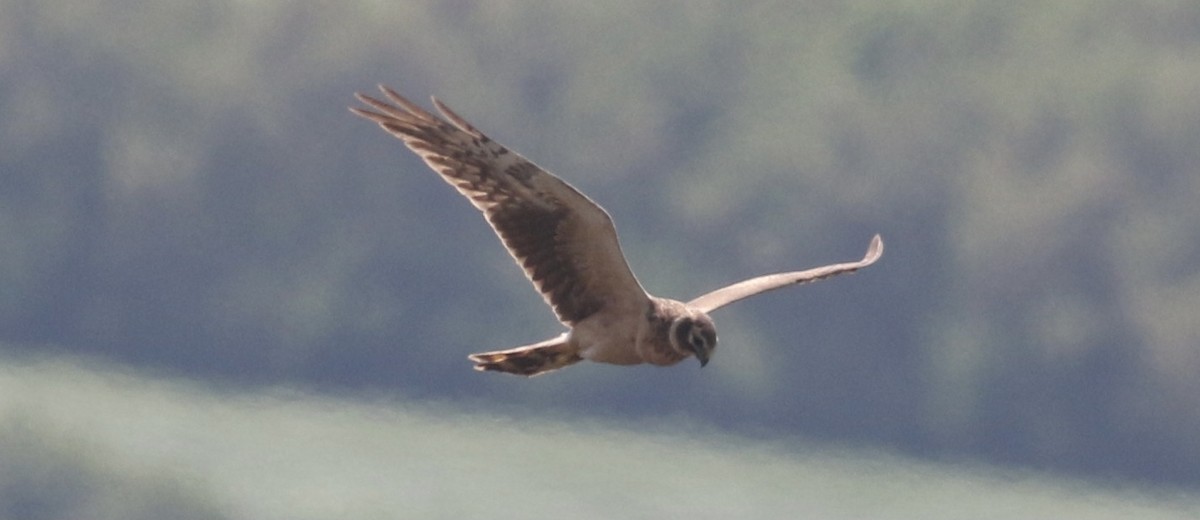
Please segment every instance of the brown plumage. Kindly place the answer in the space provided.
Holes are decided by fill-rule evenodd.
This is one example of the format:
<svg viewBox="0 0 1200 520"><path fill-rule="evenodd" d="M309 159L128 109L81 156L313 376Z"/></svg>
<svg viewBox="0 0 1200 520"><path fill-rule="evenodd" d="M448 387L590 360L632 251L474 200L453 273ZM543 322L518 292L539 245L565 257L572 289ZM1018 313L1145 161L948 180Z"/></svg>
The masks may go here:
<svg viewBox="0 0 1200 520"><path fill-rule="evenodd" d="M473 354L468 357L476 363L476 370L495 371L527 376L532 376L579 362L583 359L575 348L568 345L565 334L539 343L507 350Z"/></svg>
<svg viewBox="0 0 1200 520"><path fill-rule="evenodd" d="M707 313L730 303L765 291L855 271L876 261L882 253L882 240L876 234L863 260L802 271L762 276L713 291L687 303L649 296L632 273L621 250L611 218L599 205L565 182L488 138L436 99L434 105L445 119L435 116L385 86L379 86L390 103L360 93L356 97L371 109L351 108L354 113L372 121L401 140L443 178L478 208L526 275L569 331L558 337L512 349L470 355L476 369L533 376L587 359L606 363L671 365L694 354L705 365L716 345L716 329Z"/></svg>

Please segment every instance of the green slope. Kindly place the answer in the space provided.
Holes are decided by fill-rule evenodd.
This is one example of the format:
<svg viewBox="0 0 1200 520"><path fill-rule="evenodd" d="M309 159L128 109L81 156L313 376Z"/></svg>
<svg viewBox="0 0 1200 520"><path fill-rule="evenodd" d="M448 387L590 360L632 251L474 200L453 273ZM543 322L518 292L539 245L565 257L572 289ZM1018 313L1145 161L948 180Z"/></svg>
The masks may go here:
<svg viewBox="0 0 1200 520"><path fill-rule="evenodd" d="M153 518L157 517L286 519L349 518L1024 518L1152 519L1183 518L1200 513L1200 501L1195 496L1110 489L1038 475L930 464L893 456L811 445L728 436L675 417L646 424L610 424L582 418L533 419L392 397L368 403L280 389L243 392L128 373L110 367L90 368L80 360L5 360L0 371L0 508L10 518Z"/></svg>

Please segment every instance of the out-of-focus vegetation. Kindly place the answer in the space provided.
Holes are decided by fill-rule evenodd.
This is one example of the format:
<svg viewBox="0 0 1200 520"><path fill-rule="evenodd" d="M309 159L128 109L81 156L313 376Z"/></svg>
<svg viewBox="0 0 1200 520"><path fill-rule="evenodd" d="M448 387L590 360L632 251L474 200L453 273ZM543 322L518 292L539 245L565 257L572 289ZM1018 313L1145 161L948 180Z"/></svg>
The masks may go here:
<svg viewBox="0 0 1200 520"><path fill-rule="evenodd" d="M118 457L97 455L94 451L105 451L108 446L86 432L65 431L63 424L46 421L40 411L29 410L27 388L18 388L20 399L1 398L0 423L0 517L7 519L31 519L48 520L82 518L102 520L156 520L166 518L188 520L219 519L229 518L220 498L207 491L205 483L179 477L178 470L145 468L143 461L129 455ZM125 421L121 416L107 416L114 422ZM10 379L2 384L14 391ZM128 429L123 433L137 433Z"/></svg>
<svg viewBox="0 0 1200 520"><path fill-rule="evenodd" d="M53 363L42 360L12 358L5 355L0 373L0 518L46 520L84 518L103 520L155 520L165 518L192 520L229 518L221 497L211 492L205 481L212 477L180 467L171 461L143 458L140 450L170 443L162 430L147 430L130 408L138 406L122 393L140 393L139 398L157 404L141 411L162 418L172 406L163 404L163 399L183 396L166 394L162 382L122 376L111 370L85 370L77 361ZM120 442L105 437L99 429L108 429ZM196 412L175 406L178 412L191 414ZM10 353L6 345L0 352Z"/></svg>
<svg viewBox="0 0 1200 520"><path fill-rule="evenodd" d="M0 0L0 340L39 345L246 388L283 383L350 395L392 394L483 407L628 420L682 414L708 427L748 434L795 435L940 459L967 459L1088 476L1194 487L1200 483L1200 239L1200 4L1191 1L907 2L451 3L300 4L268 1L177 4L119 0L94 4ZM716 313L723 346L707 369L585 366L527 381L471 372L466 353L543 339L561 330L477 215L396 141L345 111L352 94L385 81L417 100L434 93L495 138L565 177L611 210L634 269L652 293L686 298L743 277L858 257L871 233L882 232L889 246L881 263L858 275L764 296Z"/></svg>
<svg viewBox="0 0 1200 520"><path fill-rule="evenodd" d="M368 403L269 388L251 391L212 390L208 385L146 377L76 360L16 360L5 355L0 378L0 512L6 518L244 518L248 519L405 518L732 518L987 518L1175 519L1200 512L1198 497L1108 487L1024 472L998 472L846 450L836 446L728 435L680 418L611 424L577 417L540 418L471 410L450 403L418 404L393 398Z"/></svg>

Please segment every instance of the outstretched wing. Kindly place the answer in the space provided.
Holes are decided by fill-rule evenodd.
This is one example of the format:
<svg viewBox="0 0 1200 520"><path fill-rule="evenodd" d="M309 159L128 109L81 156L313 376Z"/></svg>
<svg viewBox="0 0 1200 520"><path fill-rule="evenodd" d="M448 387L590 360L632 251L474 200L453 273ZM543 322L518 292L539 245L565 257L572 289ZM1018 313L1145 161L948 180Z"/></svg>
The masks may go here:
<svg viewBox="0 0 1200 520"><path fill-rule="evenodd" d="M699 309L706 313L742 299L786 286L811 282L845 273L852 273L877 261L883 253L883 243L880 235L875 235L871 241L864 257L856 262L835 264L802 271L765 275L740 282L715 290L688 302L689 306Z"/></svg>
<svg viewBox="0 0 1200 520"><path fill-rule="evenodd" d="M603 309L639 312L648 305L648 296L631 271L621 250L611 218L601 207L560 179L490 139L437 100L432 101L446 121L426 111L385 86L379 86L391 104L359 93L356 97L374 110L351 108L351 112L377 123L385 130L401 140L481 211L498 236L561 322L570 326Z"/></svg>

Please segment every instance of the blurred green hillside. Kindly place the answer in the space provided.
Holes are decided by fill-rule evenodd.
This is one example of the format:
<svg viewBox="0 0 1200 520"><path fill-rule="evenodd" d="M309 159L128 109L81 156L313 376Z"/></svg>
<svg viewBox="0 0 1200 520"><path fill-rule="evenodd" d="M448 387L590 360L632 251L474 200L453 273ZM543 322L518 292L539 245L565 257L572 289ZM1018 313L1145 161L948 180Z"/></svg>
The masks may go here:
<svg viewBox="0 0 1200 520"><path fill-rule="evenodd" d="M5 518L192 519L460 518L724 518L1009 518L1172 519L1200 513L1198 497L1113 488L1031 474L939 465L878 454L851 453L834 446L724 435L681 416L633 423L605 423L577 417L516 417L440 403L418 403L390 396L368 404L276 388L245 392L218 391L197 382L171 382L75 360L6 359L0 374L0 515Z"/></svg>
<svg viewBox="0 0 1200 520"><path fill-rule="evenodd" d="M20 355L75 355L249 392L284 385L352 399L389 394L514 414L639 423L678 415L723 434L805 439L944 462L977 462L1083 478L1193 489L1200 484L1200 203L1200 3L1187 1L947 2L528 2L407 2L313 5L271 1L176 4L121 0L93 4L0 0L0 282L0 339ZM354 94L382 81L419 101L433 93L490 135L565 178L609 209L631 264L648 291L684 299L749 276L858 258L872 233L882 233L889 247L881 262L860 274L763 296L715 313L722 344L709 367L627 368L587 365L532 380L473 373L466 354L541 340L562 330L478 215L397 141L346 112ZM18 386L10 399L41 399L54 385ZM155 480L128 485L161 497ZM13 425L6 435L40 436Z"/></svg>

